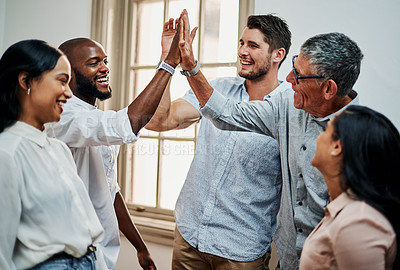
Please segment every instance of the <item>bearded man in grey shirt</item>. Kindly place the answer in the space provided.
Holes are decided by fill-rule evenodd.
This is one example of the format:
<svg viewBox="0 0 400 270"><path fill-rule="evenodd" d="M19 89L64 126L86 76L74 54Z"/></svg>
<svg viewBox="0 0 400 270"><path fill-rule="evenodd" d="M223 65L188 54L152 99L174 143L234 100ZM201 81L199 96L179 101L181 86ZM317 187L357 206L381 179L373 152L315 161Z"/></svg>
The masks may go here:
<svg viewBox="0 0 400 270"><path fill-rule="evenodd" d="M274 137L278 141L281 154L281 161L283 181L282 195L278 226L274 236L282 269L297 269L302 247L307 236L323 217L325 207L329 201L329 197L323 176L310 163L315 151L317 137L323 130L327 122L336 114L349 105L358 104L358 94L352 89L359 75L363 55L357 44L345 35L340 33L329 33L315 36L307 40L301 47L299 56L295 55L292 60L293 68L286 79L292 86L294 93L291 88L263 101L254 101L237 103L227 99L219 93L208 83L201 71L195 75L187 78L190 85L199 101L203 115L212 121L214 125L221 129L234 130L253 131ZM180 42L181 66L183 70L193 70L196 65L190 41L190 28L187 13L182 17Z"/></svg>

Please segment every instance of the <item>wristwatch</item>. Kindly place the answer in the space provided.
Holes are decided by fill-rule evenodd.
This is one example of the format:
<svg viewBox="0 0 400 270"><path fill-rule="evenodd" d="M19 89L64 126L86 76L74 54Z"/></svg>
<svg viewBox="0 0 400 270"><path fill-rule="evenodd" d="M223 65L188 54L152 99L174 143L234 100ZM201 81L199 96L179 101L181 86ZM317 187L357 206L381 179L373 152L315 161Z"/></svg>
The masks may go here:
<svg viewBox="0 0 400 270"><path fill-rule="evenodd" d="M182 75L183 75L187 77L193 76L195 75L199 72L200 68L200 64L196 59L195 62L196 60L196 65L194 69L192 70L182 70L180 71Z"/></svg>
<svg viewBox="0 0 400 270"><path fill-rule="evenodd" d="M156 70L162 69L166 71L171 74L172 77L175 71L175 68L174 68L170 65L164 62L165 61L160 61L157 67L156 66Z"/></svg>

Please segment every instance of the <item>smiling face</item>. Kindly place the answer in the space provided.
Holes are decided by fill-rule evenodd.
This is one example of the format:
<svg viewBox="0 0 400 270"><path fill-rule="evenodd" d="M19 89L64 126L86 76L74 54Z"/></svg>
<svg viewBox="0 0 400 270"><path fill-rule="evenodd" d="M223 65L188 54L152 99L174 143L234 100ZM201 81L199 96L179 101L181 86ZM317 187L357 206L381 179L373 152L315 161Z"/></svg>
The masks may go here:
<svg viewBox="0 0 400 270"><path fill-rule="evenodd" d="M298 109L302 109L313 115L317 116L320 112L320 108L326 101L324 97L322 89L322 85L319 84L318 79L313 78L301 80L300 79L298 84L297 84L293 70L287 75L286 80L292 84L292 88L294 91L294 107ZM296 59L294 63L294 67L299 77L300 76L314 76L316 75L313 71L308 59L300 54Z"/></svg>
<svg viewBox="0 0 400 270"><path fill-rule="evenodd" d="M103 100L111 97L111 91L109 83L109 69L107 56L102 46L96 42L91 40L88 40L75 48L73 54L69 56L73 70L73 77L71 81L71 88L76 95L86 98L98 98Z"/></svg>
<svg viewBox="0 0 400 270"><path fill-rule="evenodd" d="M262 32L258 29L250 29L246 27L243 32L240 40L240 44L238 52L240 60L240 66L239 75L249 80L257 79L267 74L271 67L271 53L269 53L269 44L264 41L264 36Z"/></svg>
<svg viewBox="0 0 400 270"><path fill-rule="evenodd" d="M72 95L71 89L69 87L69 83L71 76L71 68L69 63L67 57L63 55L58 60L54 69L44 72L38 79L34 79L29 82L30 94L28 95L23 92L24 99L21 103L22 107L22 112L20 120L25 122L43 131L43 126L45 123L59 121L61 117L61 113L63 112L63 106Z"/></svg>

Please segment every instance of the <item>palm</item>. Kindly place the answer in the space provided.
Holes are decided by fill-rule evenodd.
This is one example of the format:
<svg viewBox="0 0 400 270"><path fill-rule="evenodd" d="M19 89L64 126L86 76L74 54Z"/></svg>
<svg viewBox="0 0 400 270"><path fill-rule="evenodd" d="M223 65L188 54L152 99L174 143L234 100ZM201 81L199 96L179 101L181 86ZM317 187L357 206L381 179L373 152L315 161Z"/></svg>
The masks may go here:
<svg viewBox="0 0 400 270"><path fill-rule="evenodd" d="M176 32L176 28L174 28L174 21L175 20L171 19L165 23L164 26L162 34L161 42L162 50L162 55L165 57L168 53L170 49L172 42Z"/></svg>

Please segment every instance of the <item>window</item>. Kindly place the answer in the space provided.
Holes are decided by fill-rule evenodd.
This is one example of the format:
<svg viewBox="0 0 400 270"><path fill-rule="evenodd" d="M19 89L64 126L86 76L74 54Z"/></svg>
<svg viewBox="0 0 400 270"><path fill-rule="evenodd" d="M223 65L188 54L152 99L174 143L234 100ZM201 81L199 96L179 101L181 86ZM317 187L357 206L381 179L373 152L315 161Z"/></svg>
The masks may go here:
<svg viewBox="0 0 400 270"><path fill-rule="evenodd" d="M112 98L118 102L102 104L103 108L120 108L127 105L142 91L153 76L161 54L161 35L164 22L171 18L177 18L184 8L188 10L191 27L200 26L193 44L195 56L201 64L202 71L208 80L224 76L237 76L237 57L238 37L244 26L253 1L235 0L154 0L94 1L93 12L92 31L94 38L106 45L106 50L110 56L111 82L114 88L116 83L120 89L127 89ZM161 133L142 129L139 141L121 147L119 159L119 177L120 185L126 201L134 217L135 222L142 234L158 232L162 236L169 238L174 228L173 210L195 152L198 123L183 130L175 130ZM182 97L190 87L185 77L176 72L171 81L171 100ZM115 59L120 59L119 64L115 63Z"/></svg>

